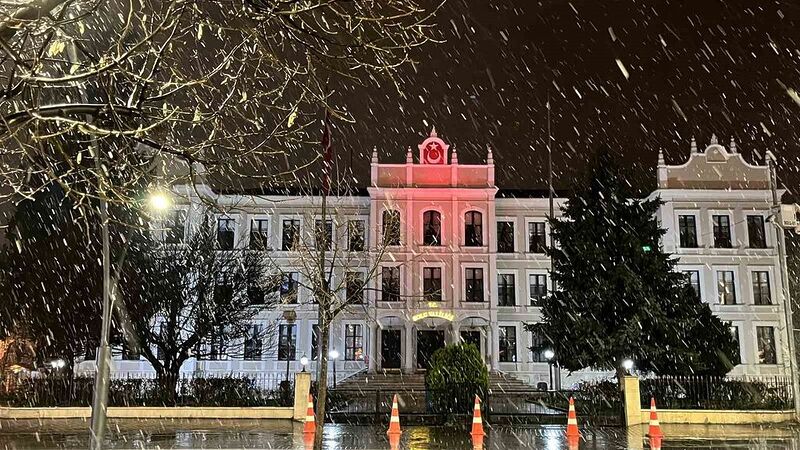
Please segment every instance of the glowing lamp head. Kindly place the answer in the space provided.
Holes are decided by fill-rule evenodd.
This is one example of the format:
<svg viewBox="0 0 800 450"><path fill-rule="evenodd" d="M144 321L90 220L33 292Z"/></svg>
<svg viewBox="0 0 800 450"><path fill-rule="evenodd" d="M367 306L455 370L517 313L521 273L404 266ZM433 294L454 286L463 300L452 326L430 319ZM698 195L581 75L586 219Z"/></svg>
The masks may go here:
<svg viewBox="0 0 800 450"><path fill-rule="evenodd" d="M50 364L53 369L60 369L64 367L65 365L65 361L62 359L57 359L52 361L51 360Z"/></svg>
<svg viewBox="0 0 800 450"><path fill-rule="evenodd" d="M300 358L300 364L305 367L309 362L308 358L305 355Z"/></svg>
<svg viewBox="0 0 800 450"><path fill-rule="evenodd" d="M634 363L632 359L626 358L627 359L623 360L621 364L623 369L624 369L628 372L630 372L633 368L634 367Z"/></svg>
<svg viewBox="0 0 800 450"><path fill-rule="evenodd" d="M334 349L329 352L329 357L334 360L338 359L340 355L338 351L335 349Z"/></svg>
<svg viewBox="0 0 800 450"><path fill-rule="evenodd" d="M552 350L548 349L546 351L545 349L543 356L549 361L553 359L555 355L555 354Z"/></svg>
<svg viewBox="0 0 800 450"><path fill-rule="evenodd" d="M162 192L155 192L150 195L148 201L150 206L153 210L157 211L161 211L165 210L169 208L171 203L169 196Z"/></svg>

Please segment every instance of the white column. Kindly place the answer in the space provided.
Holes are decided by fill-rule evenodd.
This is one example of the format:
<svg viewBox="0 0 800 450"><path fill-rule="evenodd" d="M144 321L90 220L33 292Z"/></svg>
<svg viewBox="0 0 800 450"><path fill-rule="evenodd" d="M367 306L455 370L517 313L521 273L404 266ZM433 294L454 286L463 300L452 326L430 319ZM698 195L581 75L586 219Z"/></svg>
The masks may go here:
<svg viewBox="0 0 800 450"><path fill-rule="evenodd" d="M492 370L499 370L499 335L498 326L497 322L492 322L490 326L490 333L488 334L490 338L491 358L491 366L490 366Z"/></svg>
<svg viewBox="0 0 800 450"><path fill-rule="evenodd" d="M407 322L405 325L403 332L404 332L404 347L403 351L404 355L403 362L403 368L405 373L411 373L415 370L413 358L413 353L414 349L413 340L414 328L413 323Z"/></svg>
<svg viewBox="0 0 800 450"><path fill-rule="evenodd" d="M377 366L376 361L379 356L378 335L380 332L379 328L376 323L370 324L370 337L368 353L369 357L368 365L368 369L369 373L375 373Z"/></svg>

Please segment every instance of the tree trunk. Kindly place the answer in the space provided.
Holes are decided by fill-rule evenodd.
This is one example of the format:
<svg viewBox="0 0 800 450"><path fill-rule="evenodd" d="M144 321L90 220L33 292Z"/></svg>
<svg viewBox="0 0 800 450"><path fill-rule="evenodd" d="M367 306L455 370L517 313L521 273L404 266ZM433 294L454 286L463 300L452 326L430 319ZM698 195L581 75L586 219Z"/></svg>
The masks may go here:
<svg viewBox="0 0 800 450"><path fill-rule="evenodd" d="M316 427L314 445L314 450L321 450L326 411L328 380L327 382L328 368L328 359L330 328L331 323L326 320L324 311L321 307L318 311L318 323L320 331L319 340L319 361L317 375L317 388L316 392L317 398L316 413Z"/></svg>
<svg viewBox="0 0 800 450"><path fill-rule="evenodd" d="M177 399L177 386L179 378L179 366L165 364L164 368L157 372L157 380L159 392L159 396L163 405L166 406L175 406Z"/></svg>

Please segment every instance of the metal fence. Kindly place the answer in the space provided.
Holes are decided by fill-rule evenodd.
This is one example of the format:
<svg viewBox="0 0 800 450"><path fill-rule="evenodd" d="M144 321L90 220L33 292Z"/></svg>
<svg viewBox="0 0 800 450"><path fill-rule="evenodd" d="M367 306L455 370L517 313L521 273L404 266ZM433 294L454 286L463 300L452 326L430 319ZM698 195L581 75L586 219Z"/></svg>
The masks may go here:
<svg viewBox="0 0 800 450"><path fill-rule="evenodd" d="M495 422L565 423L570 397L574 397L579 420L597 426L622 424L622 406L621 395L617 386L613 385L611 390L596 386L576 391L543 391L531 389L517 390L495 390L481 396L483 416ZM427 423L463 417L468 419L473 413L475 393L457 389L438 392L429 388L423 391L397 391L399 407L404 418L419 423ZM393 396L396 391L345 389L332 389L329 398L329 417L334 420L388 422ZM446 402L441 400L450 396Z"/></svg>
<svg viewBox="0 0 800 450"><path fill-rule="evenodd" d="M224 376L204 375L182 375L174 379L165 377L159 378L153 373L137 373L123 374L117 373L112 375L109 391L109 406L158 406L167 405L190 406L287 406L293 405L293 381L273 374L228 374ZM91 406L95 380L93 376L80 376L72 377L47 375L32 377L20 377L12 376L5 379L0 387L0 405L31 407L71 406Z"/></svg>
<svg viewBox="0 0 800 450"><path fill-rule="evenodd" d="M643 407L649 408L651 398L655 399L659 408L680 409L751 410L755 409L772 410L784 410L792 408L793 400L791 381L788 377L724 377L702 376L663 376L659 377L642 379L640 383L641 402Z"/></svg>

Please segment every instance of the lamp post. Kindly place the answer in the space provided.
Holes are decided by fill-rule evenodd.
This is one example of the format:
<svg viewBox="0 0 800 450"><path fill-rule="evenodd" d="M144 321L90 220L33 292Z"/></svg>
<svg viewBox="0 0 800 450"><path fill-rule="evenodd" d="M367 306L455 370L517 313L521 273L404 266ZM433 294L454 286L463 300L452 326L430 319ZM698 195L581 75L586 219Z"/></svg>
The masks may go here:
<svg viewBox="0 0 800 450"><path fill-rule="evenodd" d="M300 358L300 363L302 367L302 372L306 372L306 366L308 365L309 361L309 360L305 354Z"/></svg>
<svg viewBox="0 0 800 450"><path fill-rule="evenodd" d="M550 390L555 390L554 384L553 367L552 359L553 359L555 355L553 351L549 349L544 351L544 356L548 363L549 369L549 382Z"/></svg>
<svg viewBox="0 0 800 450"><path fill-rule="evenodd" d="M102 296L103 300L102 309L101 334L97 359L97 367L95 379L95 390L92 403L91 424L91 449L102 449L107 419L107 407L110 372L110 362L111 354L109 340L112 311L112 297L110 251L110 239L108 209L108 205L104 183L99 178L98 183L100 194L100 213L102 240L102 265L103 273ZM148 203L153 210L165 210L170 204L169 197L162 193L149 195ZM101 174L100 150L95 140L93 145L96 169Z"/></svg>
<svg viewBox="0 0 800 450"><path fill-rule="evenodd" d="M329 356L333 363L333 386L335 390L337 384L336 369L336 360L337 360L339 356L339 352L335 349L334 349L329 352Z"/></svg>

